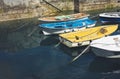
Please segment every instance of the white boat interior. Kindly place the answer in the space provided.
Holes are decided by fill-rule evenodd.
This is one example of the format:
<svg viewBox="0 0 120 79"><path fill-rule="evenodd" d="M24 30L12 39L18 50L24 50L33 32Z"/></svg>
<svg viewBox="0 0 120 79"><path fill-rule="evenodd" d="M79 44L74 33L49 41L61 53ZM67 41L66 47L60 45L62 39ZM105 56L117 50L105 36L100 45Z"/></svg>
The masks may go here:
<svg viewBox="0 0 120 79"><path fill-rule="evenodd" d="M114 36L109 36L98 39L91 42L91 47L93 47L105 50L110 51L120 52L120 35L112 35Z"/></svg>
<svg viewBox="0 0 120 79"><path fill-rule="evenodd" d="M98 15L101 17L109 17L116 18L120 18L120 12L112 12L108 13L102 13Z"/></svg>

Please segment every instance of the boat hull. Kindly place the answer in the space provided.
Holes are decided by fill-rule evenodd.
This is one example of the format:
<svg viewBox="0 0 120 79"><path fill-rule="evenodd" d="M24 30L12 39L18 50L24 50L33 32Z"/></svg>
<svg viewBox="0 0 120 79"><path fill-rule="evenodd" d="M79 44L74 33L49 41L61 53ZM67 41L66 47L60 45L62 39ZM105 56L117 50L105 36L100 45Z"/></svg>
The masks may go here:
<svg viewBox="0 0 120 79"><path fill-rule="evenodd" d="M64 15L58 16L48 17L38 18L39 21L44 22L59 22L70 21L79 19L84 18L89 16L89 14L81 13L75 13L77 14Z"/></svg>
<svg viewBox="0 0 120 79"><path fill-rule="evenodd" d="M96 56L108 58L120 58L120 52L112 51L110 51L106 50L93 47L91 48L93 52Z"/></svg>
<svg viewBox="0 0 120 79"><path fill-rule="evenodd" d="M71 42L67 40L60 37L59 38L60 42L70 48L75 47L85 46L90 44L90 41L78 42Z"/></svg>
<svg viewBox="0 0 120 79"><path fill-rule="evenodd" d="M100 21L103 23L119 23L120 21L120 12L110 12L106 13L103 13L99 14Z"/></svg>
<svg viewBox="0 0 120 79"><path fill-rule="evenodd" d="M110 18L106 17L100 17L100 21L103 23L120 23L120 18L112 18L108 17Z"/></svg>
<svg viewBox="0 0 120 79"><path fill-rule="evenodd" d="M74 31L78 31L82 28L91 27L95 26L96 22L97 21L92 20L87 17L84 18L72 21L60 22L53 23L49 23L39 24L39 26L43 32L44 35L48 35L55 34L65 33Z"/></svg>
<svg viewBox="0 0 120 79"><path fill-rule="evenodd" d="M83 28L76 28L64 29L52 29L46 28L42 28L42 31L44 35L50 35L57 34L66 33L70 32L77 31L84 29L86 29L86 27L81 27Z"/></svg>
<svg viewBox="0 0 120 79"><path fill-rule="evenodd" d="M87 27L84 26L83 27L73 28L60 29L53 29L45 28L41 27L43 34L46 35L58 34L71 32L76 31L82 30L83 29L87 29L85 28L89 27L87 28L93 27L97 24L95 23L90 25L87 25Z"/></svg>
<svg viewBox="0 0 120 79"><path fill-rule="evenodd" d="M112 35L114 36L109 36L105 37L92 41L90 46L92 47L93 53L95 53L96 57L97 56L108 58L120 58L120 35Z"/></svg>

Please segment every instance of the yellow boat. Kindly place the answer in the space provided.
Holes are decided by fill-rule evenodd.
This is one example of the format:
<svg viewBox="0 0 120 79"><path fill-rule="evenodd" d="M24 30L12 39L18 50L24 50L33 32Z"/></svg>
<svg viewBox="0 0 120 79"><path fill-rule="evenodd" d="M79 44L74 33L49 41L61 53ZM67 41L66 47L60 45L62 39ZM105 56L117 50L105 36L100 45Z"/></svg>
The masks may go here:
<svg viewBox="0 0 120 79"><path fill-rule="evenodd" d="M74 32L67 33L61 34L59 36L60 42L64 44L69 47L76 47L80 46L89 45L91 41L105 36L109 35L117 30L118 26L119 25L105 25L103 26L99 26L91 28L89 28L82 30Z"/></svg>

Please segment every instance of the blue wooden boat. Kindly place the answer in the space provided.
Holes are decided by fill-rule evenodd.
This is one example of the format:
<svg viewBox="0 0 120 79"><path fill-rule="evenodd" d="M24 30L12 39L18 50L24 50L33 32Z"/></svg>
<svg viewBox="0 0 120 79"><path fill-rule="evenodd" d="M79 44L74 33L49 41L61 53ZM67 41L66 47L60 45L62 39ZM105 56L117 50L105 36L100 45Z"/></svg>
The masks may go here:
<svg viewBox="0 0 120 79"><path fill-rule="evenodd" d="M109 12L107 13L103 13L99 14L100 21L103 23L120 23L120 12Z"/></svg>
<svg viewBox="0 0 120 79"><path fill-rule="evenodd" d="M71 21L61 22L50 23L40 24L39 27L41 28L44 35L58 34L63 33L69 32L76 31L83 29L85 29L87 27L91 27L95 26L96 22L97 21L92 20L87 17L85 18L84 18L76 20Z"/></svg>

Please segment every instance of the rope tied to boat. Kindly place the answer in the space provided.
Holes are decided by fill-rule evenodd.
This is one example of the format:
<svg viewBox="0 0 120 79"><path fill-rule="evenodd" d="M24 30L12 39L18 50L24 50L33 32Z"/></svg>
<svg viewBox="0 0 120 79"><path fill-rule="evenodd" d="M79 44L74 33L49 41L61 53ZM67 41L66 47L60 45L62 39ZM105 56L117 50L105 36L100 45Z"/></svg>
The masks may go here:
<svg viewBox="0 0 120 79"><path fill-rule="evenodd" d="M90 43L81 53L71 60L73 61L69 62L71 63L75 61L82 55L90 48Z"/></svg>

